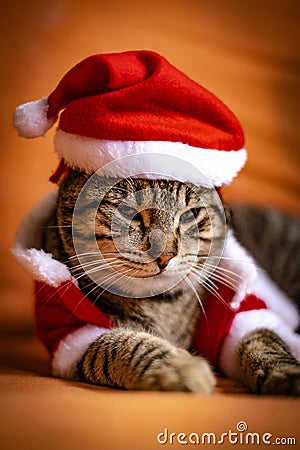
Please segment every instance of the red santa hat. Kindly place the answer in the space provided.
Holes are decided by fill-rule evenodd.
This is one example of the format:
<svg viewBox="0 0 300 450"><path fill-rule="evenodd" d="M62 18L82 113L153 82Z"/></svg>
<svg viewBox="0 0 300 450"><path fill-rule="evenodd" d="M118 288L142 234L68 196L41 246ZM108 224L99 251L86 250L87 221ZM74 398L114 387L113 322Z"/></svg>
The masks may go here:
<svg viewBox="0 0 300 450"><path fill-rule="evenodd" d="M60 117L54 140L55 151L67 166L77 168L92 173L112 162L131 155L144 155L136 159L136 172L146 177L150 176L152 155L165 155L178 158L196 167L210 184L217 187L229 183L243 166L246 160L246 152L243 148L244 140L243 129L234 114L216 97L172 65L163 57L151 51L130 51L122 53L92 55L85 59L67 72L53 92L47 97L18 106L14 114L14 124L20 135L29 138L43 136ZM170 164L167 158L166 167L161 167L161 173L176 179L180 176L182 181L203 185L203 179L198 179L189 169L189 165ZM121 172L126 164L125 159L121 164L113 167ZM128 163L132 165L132 158L128 158ZM114 173L117 177L123 173Z"/></svg>

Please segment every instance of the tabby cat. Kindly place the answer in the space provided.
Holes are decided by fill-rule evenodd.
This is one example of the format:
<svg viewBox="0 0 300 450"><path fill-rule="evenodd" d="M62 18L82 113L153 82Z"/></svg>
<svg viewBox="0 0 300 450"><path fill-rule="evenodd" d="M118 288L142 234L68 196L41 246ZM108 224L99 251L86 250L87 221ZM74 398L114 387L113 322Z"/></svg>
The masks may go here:
<svg viewBox="0 0 300 450"><path fill-rule="evenodd" d="M43 241L44 250L53 254L54 258L67 264L83 293L118 326L106 332L90 345L77 366L77 375L83 381L95 384L129 389L189 391L209 394L215 386L215 378L209 363L202 357L189 352L191 345L195 324L205 304L205 293L212 289L215 275L212 270L206 277L204 263L213 242L215 255L221 254L224 238L224 226L230 215L215 205L215 190L193 186L176 181L135 179L114 180L98 177L85 194L84 204L78 207L77 200L89 176L82 172L74 170L60 184L55 212L45 230ZM248 334L240 343L238 351L245 384L255 393L287 394L300 395L300 366L281 339L274 332L264 329L260 329ZM94 238L105 259L99 261L95 257ZM140 294L146 283L151 292L142 298ZM151 284L151 278L165 274L161 281ZM134 194L134 202L128 203L123 201L130 194ZM106 271L108 265L115 269L112 274ZM73 214L75 207L77 212L75 229ZM193 263L193 269L186 275L186 270ZM130 284L128 277L135 282Z"/></svg>

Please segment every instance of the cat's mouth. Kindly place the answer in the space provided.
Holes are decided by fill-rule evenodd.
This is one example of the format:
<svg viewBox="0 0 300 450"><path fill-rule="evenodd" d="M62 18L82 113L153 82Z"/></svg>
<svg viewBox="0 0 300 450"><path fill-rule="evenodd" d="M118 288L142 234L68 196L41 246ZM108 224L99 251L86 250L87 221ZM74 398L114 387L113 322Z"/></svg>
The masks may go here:
<svg viewBox="0 0 300 450"><path fill-rule="evenodd" d="M162 263L159 261L154 261L150 263L141 264L131 263L131 271L126 264L126 266L121 266L119 267L115 266L114 269L118 271L123 275L124 274L133 278L150 278L162 274L166 275L173 276L174 274L173 264L167 263Z"/></svg>
<svg viewBox="0 0 300 450"><path fill-rule="evenodd" d="M143 279L144 278L151 278L160 275L171 277L175 275L179 271L178 264L178 256L172 252L162 254L157 258L151 260L147 262L139 260L135 258L131 259L120 259L118 263L113 263L112 268L120 273L120 275L126 275L127 277Z"/></svg>
<svg viewBox="0 0 300 450"><path fill-rule="evenodd" d="M106 251L102 253L102 258L96 259L91 255L86 255L86 262L80 265L80 273L77 265L74 266L74 273L79 273L79 280L83 275L82 270L95 283L106 291L112 292L118 295L145 297L154 295L172 289L180 283L189 273L194 262L182 258L181 254L177 255L169 252L164 252L156 258L147 258L146 261L138 258L138 252L127 252L126 256L119 253Z"/></svg>

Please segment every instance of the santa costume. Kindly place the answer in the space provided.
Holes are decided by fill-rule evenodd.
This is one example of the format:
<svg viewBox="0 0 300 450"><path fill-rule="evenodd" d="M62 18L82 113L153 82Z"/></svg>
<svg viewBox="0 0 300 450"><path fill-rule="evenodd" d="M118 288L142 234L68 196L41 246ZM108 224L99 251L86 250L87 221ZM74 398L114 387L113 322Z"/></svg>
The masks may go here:
<svg viewBox="0 0 300 450"><path fill-rule="evenodd" d="M60 159L60 169L51 180L57 181L62 176L68 176L68 168L77 168L91 175L101 168L103 174L118 177L126 176L129 170L144 178L151 177L153 155L161 161L160 172L164 177L198 185L217 188L230 183L245 163L244 135L240 124L234 115L219 99L185 75L161 56L151 51L130 51L122 53L94 55L84 60L67 72L58 85L48 97L19 106L14 113L14 124L20 135L29 138L42 136L59 120L54 140L54 148ZM52 192L25 219L18 230L13 252L17 260L34 278L36 302L35 311L37 334L51 354L53 375L66 378L75 378L77 365L90 344L114 325L80 290L68 267L41 249L41 232L55 208L57 192ZM234 290L219 283L215 295L208 294L205 303L205 320L203 314L196 326L193 347L230 377L239 379L241 375L236 351L238 343L244 335L255 329L266 328L274 331L285 341L293 355L300 361L300 338L295 332L299 324L299 314L295 305L266 275L239 244L229 228L220 266L236 273L243 282ZM164 167L164 154L186 163ZM126 167L126 156L144 156L133 160L135 167ZM198 177L199 171L186 170L191 165L200 169L202 175ZM114 173L109 172L113 161Z"/></svg>

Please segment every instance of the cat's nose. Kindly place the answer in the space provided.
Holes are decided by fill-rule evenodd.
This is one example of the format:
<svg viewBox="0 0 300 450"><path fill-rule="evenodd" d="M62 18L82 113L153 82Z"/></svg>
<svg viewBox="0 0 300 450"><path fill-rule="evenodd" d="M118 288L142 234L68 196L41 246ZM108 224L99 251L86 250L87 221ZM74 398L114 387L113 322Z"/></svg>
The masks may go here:
<svg viewBox="0 0 300 450"><path fill-rule="evenodd" d="M167 252L169 253L164 253L159 256L156 260L156 261L158 265L161 270L167 267L168 264L170 260L176 256L176 253L174 252Z"/></svg>

